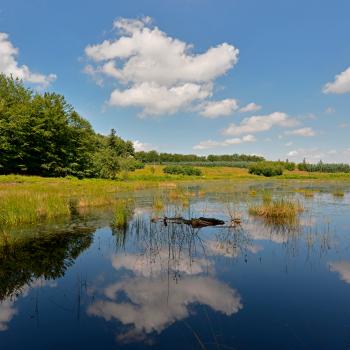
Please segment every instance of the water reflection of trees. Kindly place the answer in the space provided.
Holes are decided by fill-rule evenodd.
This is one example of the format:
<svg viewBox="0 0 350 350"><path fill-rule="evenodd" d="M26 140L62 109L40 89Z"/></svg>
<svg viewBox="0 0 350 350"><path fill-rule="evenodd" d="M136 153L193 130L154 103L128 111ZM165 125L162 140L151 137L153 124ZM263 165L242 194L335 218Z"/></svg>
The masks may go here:
<svg viewBox="0 0 350 350"><path fill-rule="evenodd" d="M29 238L10 244L4 244L0 246L0 301L13 296L18 296L28 284L40 278L51 280L64 276L65 272L74 262L79 255L90 246L93 240L93 236L94 228L85 228L78 231L70 232L63 232L47 234Z"/></svg>

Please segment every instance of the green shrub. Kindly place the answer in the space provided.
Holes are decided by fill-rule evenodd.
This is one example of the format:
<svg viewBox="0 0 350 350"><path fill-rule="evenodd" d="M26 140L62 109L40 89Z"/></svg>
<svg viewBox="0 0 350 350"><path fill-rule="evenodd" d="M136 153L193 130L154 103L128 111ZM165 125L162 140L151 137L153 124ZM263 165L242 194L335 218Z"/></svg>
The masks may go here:
<svg viewBox="0 0 350 350"><path fill-rule="evenodd" d="M256 175L269 177L274 176L278 176L283 174L283 167L273 162L259 162L252 164L249 168L249 173L252 174Z"/></svg>
<svg viewBox="0 0 350 350"><path fill-rule="evenodd" d="M200 176L203 174L202 173L200 169L189 166L169 165L170 166L166 166L163 170L164 173L168 174L185 175Z"/></svg>
<svg viewBox="0 0 350 350"><path fill-rule="evenodd" d="M122 171L134 171L137 169L143 169L145 165L141 162L131 157L127 158L120 158L119 161L120 167Z"/></svg>

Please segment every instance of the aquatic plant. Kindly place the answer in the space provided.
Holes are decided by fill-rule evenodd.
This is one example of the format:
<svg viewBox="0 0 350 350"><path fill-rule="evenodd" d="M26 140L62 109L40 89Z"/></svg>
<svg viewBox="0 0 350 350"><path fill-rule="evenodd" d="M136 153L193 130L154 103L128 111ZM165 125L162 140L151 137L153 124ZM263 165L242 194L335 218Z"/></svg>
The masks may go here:
<svg viewBox="0 0 350 350"><path fill-rule="evenodd" d="M303 196L307 198L311 198L314 197L316 191L311 189L300 189L295 192L298 192L303 195Z"/></svg>
<svg viewBox="0 0 350 350"><path fill-rule="evenodd" d="M153 201L152 206L153 210L157 211L161 211L164 207L165 206L164 203L163 199L159 196L155 196L153 199Z"/></svg>
<svg viewBox="0 0 350 350"><path fill-rule="evenodd" d="M299 201L292 200L284 198L277 199L265 200L259 204L254 204L249 207L249 215L260 217L272 223L291 223L295 222L299 214L304 210L303 207Z"/></svg>
<svg viewBox="0 0 350 350"><path fill-rule="evenodd" d="M133 210L132 205L132 201L128 200L118 200L115 205L114 213L113 217L112 224L111 223L112 228L121 229L126 229L128 225L128 223L132 216Z"/></svg>

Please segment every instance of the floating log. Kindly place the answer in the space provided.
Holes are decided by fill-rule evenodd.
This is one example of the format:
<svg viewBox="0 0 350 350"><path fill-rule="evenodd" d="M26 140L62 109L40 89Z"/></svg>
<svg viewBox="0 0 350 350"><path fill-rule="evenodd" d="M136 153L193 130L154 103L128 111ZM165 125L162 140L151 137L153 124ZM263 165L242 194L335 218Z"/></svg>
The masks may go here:
<svg viewBox="0 0 350 350"><path fill-rule="evenodd" d="M178 224L184 224L189 225L195 228L198 228L210 226L224 225L225 222L221 220L214 218L198 217L200 218L192 218L188 220L181 217L171 218L164 217L163 222L165 226L166 226L168 222L170 222Z"/></svg>

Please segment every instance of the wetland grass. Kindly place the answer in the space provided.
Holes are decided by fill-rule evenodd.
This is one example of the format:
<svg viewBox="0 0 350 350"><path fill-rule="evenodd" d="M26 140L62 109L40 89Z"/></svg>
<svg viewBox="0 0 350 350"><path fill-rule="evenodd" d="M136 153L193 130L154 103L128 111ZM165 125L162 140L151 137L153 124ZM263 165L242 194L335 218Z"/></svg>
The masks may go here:
<svg viewBox="0 0 350 350"><path fill-rule="evenodd" d="M249 214L253 216L259 217L265 220L270 223L277 224L292 224L296 222L300 213L303 211L303 207L299 201L292 200L285 198L281 198L279 199L264 199L261 204L254 204L249 207Z"/></svg>
<svg viewBox="0 0 350 350"><path fill-rule="evenodd" d="M112 227L118 229L126 229L131 218L133 214L133 205L132 201L128 200L120 200L116 202L114 212L112 223Z"/></svg>
<svg viewBox="0 0 350 350"><path fill-rule="evenodd" d="M193 196L191 192L178 189L178 184L182 182L193 181L200 183L210 180L225 180L229 184L230 180L243 181L251 179L261 182L265 180L249 174L247 169L242 169L223 167L202 168L203 176L199 177L171 175L165 175L162 170L164 166L160 165L148 166L128 174L128 179L109 180L97 179L87 179L79 180L75 178L45 178L36 176L4 175L0 176L0 226L9 226L27 223L38 223L61 216L70 216L72 207L71 202L76 203L76 211L83 211L93 207L112 206L117 200L119 192L134 191L147 188L165 188L170 190L170 200L182 203L182 207L188 207ZM312 177L318 180L340 180L333 174L324 174L312 173ZM310 173L296 172L292 177L310 181ZM154 205L158 210L162 209L161 201L156 201ZM350 174L343 174L341 180L350 180ZM257 191L253 190L249 195L253 197L257 196ZM340 193L334 192L335 197L342 197ZM204 192L197 195L204 196ZM289 177L292 173L286 172ZM222 184L219 189L222 190Z"/></svg>
<svg viewBox="0 0 350 350"><path fill-rule="evenodd" d="M163 200L164 199L158 196L157 196L153 198L152 209L157 212L162 211L164 209L165 205Z"/></svg>

